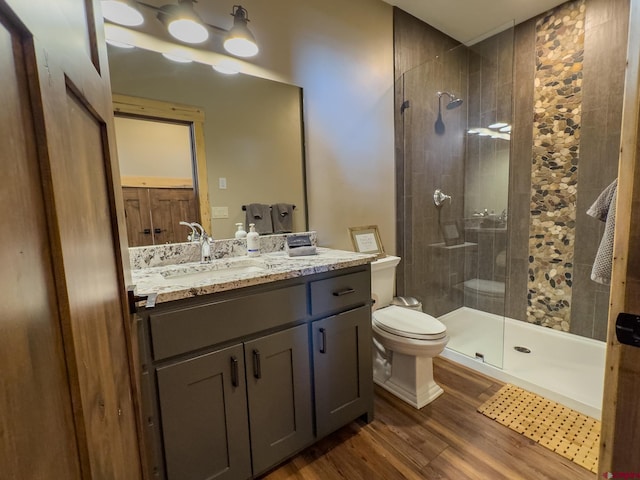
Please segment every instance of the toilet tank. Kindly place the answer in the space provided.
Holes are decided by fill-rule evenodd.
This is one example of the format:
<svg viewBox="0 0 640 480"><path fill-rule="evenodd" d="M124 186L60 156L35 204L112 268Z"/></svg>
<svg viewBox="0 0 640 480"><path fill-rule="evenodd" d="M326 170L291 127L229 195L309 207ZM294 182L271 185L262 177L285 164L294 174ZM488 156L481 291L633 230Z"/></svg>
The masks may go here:
<svg viewBox="0 0 640 480"><path fill-rule="evenodd" d="M387 256L371 263L371 283L372 297L376 302L373 308L380 308L390 305L394 296L395 290L395 279L396 267L400 261L400 257L394 256Z"/></svg>

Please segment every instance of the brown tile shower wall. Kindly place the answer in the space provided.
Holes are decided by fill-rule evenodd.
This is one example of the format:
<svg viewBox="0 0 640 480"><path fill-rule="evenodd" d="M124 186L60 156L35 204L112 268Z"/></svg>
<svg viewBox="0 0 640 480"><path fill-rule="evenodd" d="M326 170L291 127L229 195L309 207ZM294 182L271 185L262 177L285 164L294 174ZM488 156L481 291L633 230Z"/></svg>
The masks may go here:
<svg viewBox="0 0 640 480"><path fill-rule="evenodd" d="M467 255L464 279L476 279L493 281L497 285L506 283L505 253L507 246L507 228L468 228L477 223L472 216L474 212L492 211L498 214L508 209L509 161L510 143L507 139L492 138L488 136L466 135L465 184L465 217L467 221L466 240L477 244L477 253ZM468 118L468 128L485 127L498 122L512 124L513 57L513 30L509 29L469 47ZM500 315L504 315L504 296L488 297L468 288L464 294L464 306Z"/></svg>
<svg viewBox="0 0 640 480"><path fill-rule="evenodd" d="M572 178L578 188L573 202L573 247L564 258L569 259L571 279L569 302L570 308L559 323L573 333L602 340L606 337L606 321L608 305L608 288L592 282L589 276L602 231L601 224L584 213L598 195L616 177L623 89L629 0L586 0L584 24L584 53L580 120L579 151L577 175ZM530 86L534 82L536 53L541 51L536 32L536 20L544 20L544 15L516 26L515 45L514 133L512 140L510 184L509 277L507 292L506 315L514 318L548 324L527 313L527 295L539 293L539 289L528 290L531 286L528 255L530 251L529 238L525 238L524 232L529 232L530 216L533 180L523 173L532 170L531 146L535 143L533 124L534 100ZM545 265L544 254L533 263L538 267L542 284L554 289L544 274L552 273L553 265ZM570 3L558 8L576 7L577 3ZM561 295L555 295L555 300L562 300ZM568 253L561 247L561 254Z"/></svg>
<svg viewBox="0 0 640 480"><path fill-rule="evenodd" d="M434 245L442 242L438 212L433 203L433 191L439 187L453 198L453 202L447 204L440 210L440 219L444 221L462 217L464 185L464 131L466 124L466 103L454 110L445 110L446 98L442 98L442 113L447 135L439 135L434 127L438 112L438 99L436 92L446 90L465 97L467 89L467 50L456 41L401 10L394 8L395 61L396 81L396 164L398 237L397 246L398 254L403 258L398 274L397 293L418 296L432 313L441 314L463 305L461 293L449 287L460 282L464 269L464 251L457 249L446 249ZM401 115L400 108L405 97L411 105Z"/></svg>
<svg viewBox="0 0 640 480"><path fill-rule="evenodd" d="M441 169L447 165L449 175L457 175L465 162L473 162L473 145L467 144L466 159L455 156L447 159L434 153L433 140L426 129L432 127L433 112L425 112L422 118L416 114L410 118L400 114L403 92L403 74L444 55L459 43L399 9L394 9L394 28L396 87L396 123L397 235L398 252L404 260L398 275L398 293L418 296L417 292L428 292L436 309L429 313L440 314L462 305L462 298L454 298L450 286L469 277L483 277L477 251L462 252L439 249L428 263L430 245L441 241L431 198L434 186L448 173ZM572 333L599 339L605 339L608 289L591 281L589 273L602 232L601 224L585 214L586 209L616 175L627 37L629 0L586 0L584 31L583 93L575 216L573 266L569 328ZM514 30L513 79L513 132L510 144L508 249L505 316L527 321L529 236L531 220L534 100L533 86L536 69L536 22L541 17L517 25ZM424 97L412 99L411 110L422 101L432 109L438 107L429 90L443 88L431 81L444 78L445 72L433 71L422 86L414 76L415 88L423 88ZM457 52L467 51L469 68L445 67L456 85L465 85L456 75L467 75L469 93L474 87L473 51L459 46ZM461 215L464 186L453 182L450 186L453 196L461 201L452 209L442 211L445 216ZM418 131L425 132L424 138L404 138L405 123L408 129L418 126ZM474 99L468 94L463 109L468 109L470 124L474 113ZM489 45L495 39L487 39L483 44Z"/></svg>
<svg viewBox="0 0 640 480"><path fill-rule="evenodd" d="M604 341L606 336L609 295L609 287L598 284L590 280L590 273L604 225L600 222L586 215L586 211L601 192L617 175L626 58L629 5L629 0L587 0L582 116L580 166L578 174L579 188L576 211L576 237L574 261L574 280L570 332Z"/></svg>

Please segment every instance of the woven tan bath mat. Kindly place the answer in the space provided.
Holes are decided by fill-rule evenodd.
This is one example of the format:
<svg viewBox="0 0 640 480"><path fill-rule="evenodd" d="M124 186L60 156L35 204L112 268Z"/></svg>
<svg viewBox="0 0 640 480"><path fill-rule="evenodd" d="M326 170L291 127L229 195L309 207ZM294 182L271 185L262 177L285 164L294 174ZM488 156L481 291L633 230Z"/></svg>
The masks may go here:
<svg viewBox="0 0 640 480"><path fill-rule="evenodd" d="M513 385L508 384L503 387L493 396L478 408L479 412L492 419L527 437L583 467L597 474L600 431L600 422L581 413L522 389Z"/></svg>

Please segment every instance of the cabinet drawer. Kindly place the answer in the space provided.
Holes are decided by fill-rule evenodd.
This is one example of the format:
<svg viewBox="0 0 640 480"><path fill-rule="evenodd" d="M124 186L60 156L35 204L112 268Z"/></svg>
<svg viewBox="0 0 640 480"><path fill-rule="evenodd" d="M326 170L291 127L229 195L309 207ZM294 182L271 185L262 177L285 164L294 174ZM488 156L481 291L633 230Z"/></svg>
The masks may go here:
<svg viewBox="0 0 640 480"><path fill-rule="evenodd" d="M233 298L167 312L152 313L149 317L154 360L158 360L212 345L304 319L307 313L306 298L306 290L304 285L296 285L290 287Z"/></svg>
<svg viewBox="0 0 640 480"><path fill-rule="evenodd" d="M370 302L371 298L370 275L368 271L364 271L345 275L328 278L324 280L315 281L310 283L311 301L311 311L313 316L327 314L366 304Z"/></svg>

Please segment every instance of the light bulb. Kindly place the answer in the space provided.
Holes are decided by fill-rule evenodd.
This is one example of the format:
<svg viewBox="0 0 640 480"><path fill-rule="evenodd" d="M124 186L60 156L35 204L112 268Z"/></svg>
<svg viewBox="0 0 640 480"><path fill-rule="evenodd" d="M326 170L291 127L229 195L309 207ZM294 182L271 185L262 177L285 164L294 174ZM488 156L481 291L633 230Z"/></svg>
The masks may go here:
<svg viewBox="0 0 640 480"><path fill-rule="evenodd" d="M240 69L237 63L232 60L223 60L211 66L217 72L229 75L231 74L235 74L239 73Z"/></svg>
<svg viewBox="0 0 640 480"><path fill-rule="evenodd" d="M169 60L174 61L180 63L191 63L192 59L189 56L188 52L183 51L175 49L168 52L163 52L162 55Z"/></svg>
<svg viewBox="0 0 640 480"><path fill-rule="evenodd" d="M201 43L207 40L209 36L207 29L201 24L191 19L176 19L178 20L171 21L168 26L168 30L171 35L177 39L187 43L193 43L191 44Z"/></svg>
<svg viewBox="0 0 640 480"><path fill-rule="evenodd" d="M224 47L228 52L240 57L250 57L254 56L258 53L259 49L256 43L244 38L228 38L224 43Z"/></svg>
<svg viewBox="0 0 640 480"><path fill-rule="evenodd" d="M118 24L126 26L136 26L140 25L145 21L141 13L126 2L118 0L104 0L101 2L102 6L102 10L104 18Z"/></svg>

